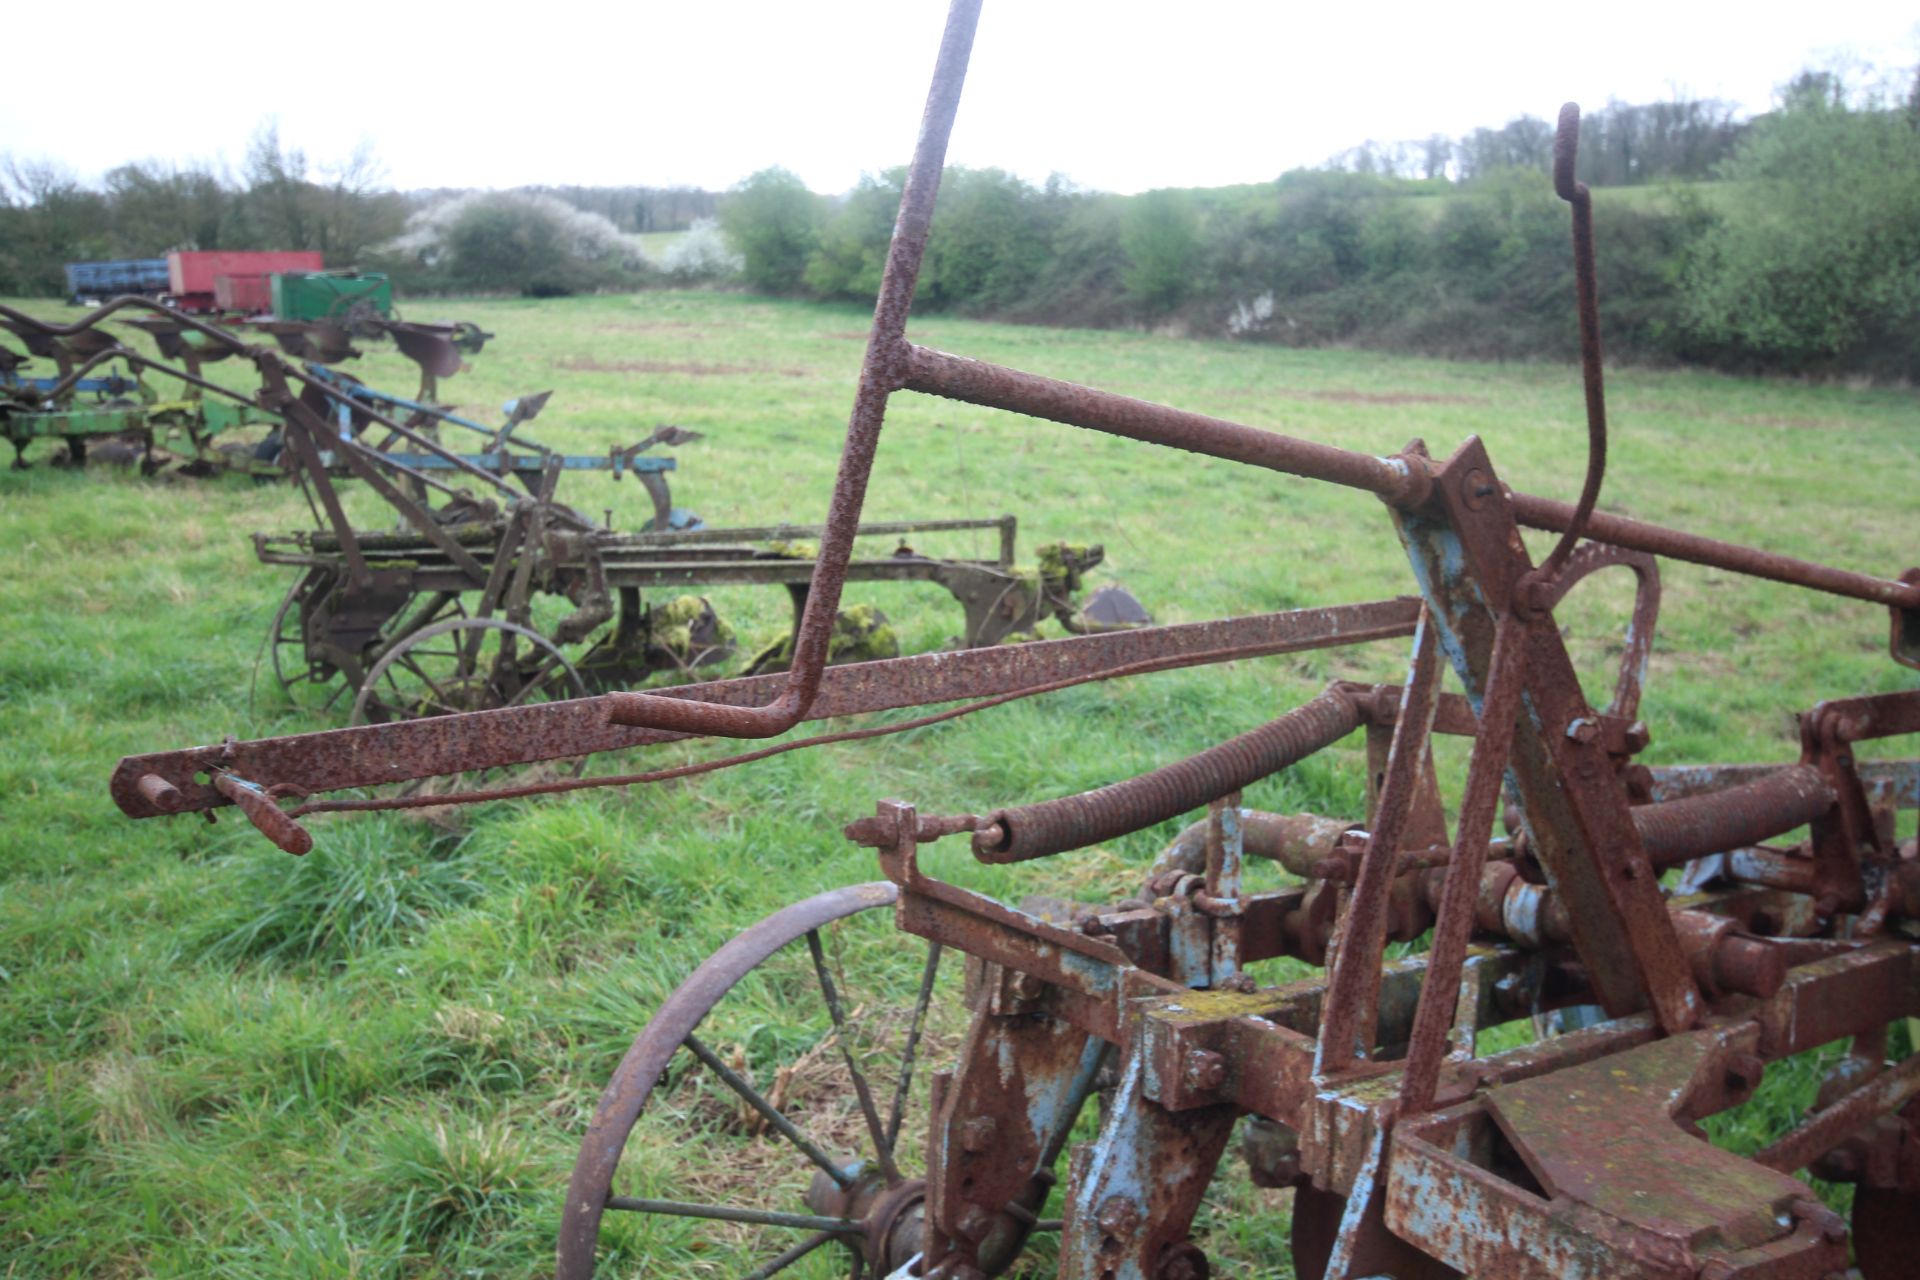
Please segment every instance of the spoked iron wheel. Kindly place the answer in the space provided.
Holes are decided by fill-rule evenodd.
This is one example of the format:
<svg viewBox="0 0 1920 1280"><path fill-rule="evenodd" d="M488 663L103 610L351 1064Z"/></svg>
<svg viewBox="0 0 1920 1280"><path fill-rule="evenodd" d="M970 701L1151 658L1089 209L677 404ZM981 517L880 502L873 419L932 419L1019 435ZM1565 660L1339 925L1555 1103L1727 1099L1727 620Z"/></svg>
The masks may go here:
<svg viewBox="0 0 1920 1280"><path fill-rule="evenodd" d="M536 631L497 618L449 618L415 631L392 644L369 671L352 707L355 724L379 723L519 705L553 699L586 696L584 683L559 649Z"/></svg>
<svg viewBox="0 0 1920 1280"><path fill-rule="evenodd" d="M551 641L528 628L496 618L451 617L413 630L391 645L370 669L357 694L352 713L353 724L383 723L587 696L587 689L577 670ZM402 794L439 793L517 785L562 776L578 776L584 766L583 757L502 769L476 771L403 785Z"/></svg>
<svg viewBox="0 0 1920 1280"><path fill-rule="evenodd" d="M905 947L858 916L895 903L896 889L884 881L825 892L771 915L725 944L664 1002L619 1065L591 1121L570 1181L558 1244L558 1279L676 1274L675 1259L700 1258L699 1275L746 1277L883 1277L912 1260L921 1248L927 1072L919 1063L961 1004L956 990L933 995L942 978L938 948Z"/></svg>
<svg viewBox="0 0 1920 1280"><path fill-rule="evenodd" d="M309 648L304 618L309 604L334 589L338 578L334 570L316 566L294 580L274 614L264 644L266 659L284 705L323 713L331 710L352 687L338 666ZM433 624L467 616L458 593L427 593L389 620L378 643L382 652ZM256 661L255 680L257 686L260 665Z"/></svg>
<svg viewBox="0 0 1920 1280"><path fill-rule="evenodd" d="M348 687L337 666L323 660L315 661L308 651L303 622L303 605L331 588L334 576L331 570L313 567L300 575L289 587L274 615L265 638L266 657L283 705L306 708L315 701L313 695L330 685L314 710L329 711ZM257 684L259 665L256 661L255 680Z"/></svg>

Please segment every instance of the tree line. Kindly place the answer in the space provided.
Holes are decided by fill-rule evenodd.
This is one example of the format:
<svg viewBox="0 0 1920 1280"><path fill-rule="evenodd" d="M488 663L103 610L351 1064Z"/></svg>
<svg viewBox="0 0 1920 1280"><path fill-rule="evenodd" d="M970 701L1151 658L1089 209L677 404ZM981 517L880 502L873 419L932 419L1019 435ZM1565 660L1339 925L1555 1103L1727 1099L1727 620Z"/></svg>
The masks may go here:
<svg viewBox="0 0 1920 1280"><path fill-rule="evenodd" d="M1338 343L1474 358L1565 358L1577 351L1565 209L1549 190L1552 127L1525 115L1495 129L1392 145L1370 143L1266 183L1121 196L1081 188L1058 176L1038 185L997 169L948 170L915 306L1034 323L1149 327L1294 344ZM57 294L64 261L157 255L171 248L313 248L335 265L388 271L404 293L480 291L555 294L682 283L725 283L781 295L870 302L878 286L905 169L869 174L843 196L822 198L786 169L762 170L725 193L632 186L395 193L365 149L338 164L315 164L268 125L257 133L237 179L200 168L130 163L89 188L52 165L0 162L0 293ZM1746 122L1714 99L1609 105L1583 121L1580 174L1595 187L1606 347L1615 358L1910 378L1920 373L1920 79L1905 93L1855 91L1837 74L1816 70L1784 87L1778 109ZM663 254L646 252L641 234L686 230Z"/></svg>
<svg viewBox="0 0 1920 1280"><path fill-rule="evenodd" d="M1079 189L1059 178L1037 185L996 169L946 172L915 306L1044 323L1148 326L1301 345L1339 343L1471 358L1569 358L1578 351L1566 207L1551 192L1552 127L1525 117L1466 137L1345 153L1319 169L1289 171L1273 183L1119 196ZM1742 368L1920 378L1920 79L1904 97L1851 92L1838 75L1811 71L1784 88L1778 110L1738 124L1722 102L1613 105L1582 122L1581 169L1594 187L1605 346L1613 357ZM874 295L905 170L870 175L841 200L822 200L788 171L769 168L737 185L719 209L749 287L773 293L868 301Z"/></svg>
<svg viewBox="0 0 1920 1280"><path fill-rule="evenodd" d="M645 285L662 277L628 237L646 232L684 230L715 215L721 194L688 187L534 187L493 194L448 189L395 192L370 147L363 146L341 161L321 163L282 141L276 124L268 120L255 134L237 174L212 165L140 161L117 166L92 186L52 161L0 157L0 295L55 296L62 293L67 262L159 257L173 250L305 249L319 251L330 266L387 270L417 289L506 289L541 292ZM456 229L444 212L465 212L466 224Z"/></svg>

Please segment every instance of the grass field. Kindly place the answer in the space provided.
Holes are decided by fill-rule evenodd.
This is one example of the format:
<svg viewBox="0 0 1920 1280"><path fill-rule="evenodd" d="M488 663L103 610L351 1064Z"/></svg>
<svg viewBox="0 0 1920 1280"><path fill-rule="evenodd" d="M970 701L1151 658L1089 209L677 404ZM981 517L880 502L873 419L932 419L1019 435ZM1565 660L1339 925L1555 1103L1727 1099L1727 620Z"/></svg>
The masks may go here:
<svg viewBox="0 0 1920 1280"><path fill-rule="evenodd" d="M1087 687L876 743L828 747L674 785L489 807L448 825L386 817L317 819L318 850L292 863L237 821L125 821L107 798L106 777L121 754L339 724L249 693L251 667L286 580L254 562L248 533L301 527L307 513L294 491L231 480L168 483L45 468L0 472L0 734L0 1276L531 1276L549 1265L567 1171L600 1088L653 1009L714 948L766 913L819 889L879 878L872 859L837 833L885 795L947 813L1064 794L1143 771L1258 724L1333 678L1398 679L1405 655L1393 644ZM1106 545L1101 581L1122 580L1166 622L1380 597L1412 589L1385 513L1372 498L953 404L902 395L890 417L867 510L872 518L1019 514L1023 549L1062 536ZM537 436L597 453L669 421L706 433L680 451L674 498L717 525L821 518L868 319L857 310L696 293L444 304L499 336L443 393L487 419L508 396L554 388ZM1608 509L1890 576L1916 562L1912 478L1920 461L1920 406L1913 393L1626 370L1613 375ZM1440 455L1476 432L1517 487L1572 499L1585 447L1578 371L1552 366L1491 366L931 319L913 327L919 342L1349 447L1387 453L1419 435ZM1885 613L1676 564L1666 569L1664 619L1646 706L1654 762L1792 758L1792 714L1822 697L1915 687L1887 657ZM761 1196L806 1176L771 1136L750 1141L714 1086L686 1078L637 1137L628 1194ZM831 1089L823 1015L794 1015L787 995L805 955L785 959L708 1027L709 1041L764 1083L786 1066L790 1109L841 1134L851 1113ZM955 846L928 850L931 872L1009 899L1044 891L1094 900L1131 892L1169 827L1020 869L978 868ZM1285 1276L1285 1195L1251 1190L1230 1157L1202 1224L1219 1274ZM741 1276L740 1233L630 1217L615 1230L616 1275ZM861 919L834 938L855 989L862 1048L879 1052L920 961L879 919ZM1249 805L1359 815L1363 790L1352 743L1248 791ZM1628 596L1602 574L1563 613L1592 698L1601 702ZM935 588L867 590L915 648L934 648L958 627L957 607ZM1764 1103L1722 1126L1727 1141L1751 1146L1808 1096L1813 1074L1782 1067ZM562 496L635 528L647 506L633 483L578 475ZM771 635L786 615L781 593L715 593L748 639ZM411 366L382 353L355 370L379 386L411 387ZM960 1030L949 1000L932 1037L949 1048ZM712 748L676 747L648 760L698 759ZM965 535L927 549L973 552Z"/></svg>

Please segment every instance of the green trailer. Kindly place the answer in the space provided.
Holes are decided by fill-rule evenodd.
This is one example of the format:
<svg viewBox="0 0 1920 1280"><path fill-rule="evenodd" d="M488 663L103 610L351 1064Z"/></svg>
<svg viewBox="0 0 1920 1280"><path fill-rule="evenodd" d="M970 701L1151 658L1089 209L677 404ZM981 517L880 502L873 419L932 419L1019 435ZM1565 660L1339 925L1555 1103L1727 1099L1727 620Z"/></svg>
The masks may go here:
<svg viewBox="0 0 1920 1280"><path fill-rule="evenodd" d="M353 314L365 315L369 310L384 318L392 316L393 307L391 282L385 274L341 272L294 272L274 274L271 278L271 304L274 317L283 321L345 321Z"/></svg>

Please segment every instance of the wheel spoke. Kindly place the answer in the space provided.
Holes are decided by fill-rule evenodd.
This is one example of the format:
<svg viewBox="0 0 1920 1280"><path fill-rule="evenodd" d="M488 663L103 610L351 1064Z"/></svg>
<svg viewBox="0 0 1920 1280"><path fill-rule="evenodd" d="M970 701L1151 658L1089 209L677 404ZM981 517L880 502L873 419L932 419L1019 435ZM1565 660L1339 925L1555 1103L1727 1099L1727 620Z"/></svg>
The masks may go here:
<svg viewBox="0 0 1920 1280"><path fill-rule="evenodd" d="M784 1115L727 1065L707 1046L690 1033L683 1043L699 1060L720 1077L722 1081L841 1187L852 1186L853 1179L837 1165Z"/></svg>
<svg viewBox="0 0 1920 1280"><path fill-rule="evenodd" d="M766 1280L836 1238L835 1233L823 1231L788 1249L747 1275L743 1280Z"/></svg>
<svg viewBox="0 0 1920 1280"><path fill-rule="evenodd" d="M892 1145L878 1114L868 1081L857 1065L840 1002L829 972L818 930L809 930L806 936L817 976L835 1028L841 1051L888 1186L895 1186L902 1180L894 1158Z"/></svg>
<svg viewBox="0 0 1920 1280"><path fill-rule="evenodd" d="M605 1206L610 1209L642 1213L726 1221L757 1225L791 1228L843 1235L862 1235L865 1230L864 1224L855 1220L727 1206L615 1196L609 1196Z"/></svg>
<svg viewBox="0 0 1920 1280"><path fill-rule="evenodd" d="M937 974L942 948L936 940L930 944L921 982L903 1051L900 1071L890 1110L886 1132L889 1150L896 1145L911 1084L917 1051Z"/></svg>

